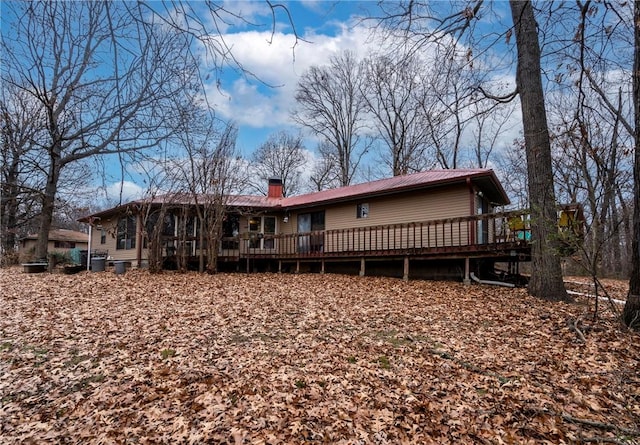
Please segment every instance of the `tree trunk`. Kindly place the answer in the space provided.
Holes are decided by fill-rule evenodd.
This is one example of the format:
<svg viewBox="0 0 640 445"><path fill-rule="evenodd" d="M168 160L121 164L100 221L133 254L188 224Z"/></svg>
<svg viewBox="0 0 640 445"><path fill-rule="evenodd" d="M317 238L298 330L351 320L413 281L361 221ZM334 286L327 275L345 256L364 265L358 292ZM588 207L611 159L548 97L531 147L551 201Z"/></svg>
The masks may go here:
<svg viewBox="0 0 640 445"><path fill-rule="evenodd" d="M35 250L35 260L43 260L47 258L48 250L49 231L50 231L52 222L58 183L59 181L61 168L58 155L52 154L50 158L50 164L47 176L47 181L42 199L42 204L40 222Z"/></svg>
<svg viewBox="0 0 640 445"><path fill-rule="evenodd" d="M540 53L537 30L531 1L509 0L514 24L518 56L516 81L521 103L527 160L532 234L532 274L529 286L529 294L544 299L556 301L572 301L564 286L558 249L558 236L556 206L553 179L550 143L541 76Z"/></svg>
<svg viewBox="0 0 640 445"><path fill-rule="evenodd" d="M205 235L204 237L205 232L205 228L204 219L199 209L198 211L199 247L199 272L202 273L205 271L205 251L204 247ZM197 208L197 203L196 206Z"/></svg>
<svg viewBox="0 0 640 445"><path fill-rule="evenodd" d="M635 25L634 38L635 54L633 72L633 93L635 129L634 184L633 204L634 209L633 216L633 233L631 263L631 275L629 283L629 292L623 313L623 320L626 325L640 330L640 97L640 2L636 1L634 7L634 18L633 22Z"/></svg>
<svg viewBox="0 0 640 445"><path fill-rule="evenodd" d="M19 191L18 182L18 176L17 172L19 167L17 162L12 162L10 167L7 165L8 173L6 179L6 183L2 185L1 195L2 203L1 214L0 216L2 220L0 236L2 239L2 252L5 254L13 252L15 248L17 239L17 227L19 207L18 196Z"/></svg>

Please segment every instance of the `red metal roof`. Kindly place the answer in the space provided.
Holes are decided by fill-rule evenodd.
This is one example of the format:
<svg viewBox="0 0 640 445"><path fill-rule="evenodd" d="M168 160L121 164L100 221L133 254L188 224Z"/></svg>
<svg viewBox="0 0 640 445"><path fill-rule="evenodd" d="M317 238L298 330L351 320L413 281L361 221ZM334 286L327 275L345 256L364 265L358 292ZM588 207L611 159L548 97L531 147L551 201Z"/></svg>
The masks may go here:
<svg viewBox="0 0 640 445"><path fill-rule="evenodd" d="M276 207L280 207L282 202L286 198L270 198L266 196L242 195L233 195L229 197L227 203L229 206L240 207L270 208Z"/></svg>
<svg viewBox="0 0 640 445"><path fill-rule="evenodd" d="M508 204L509 200L503 188L492 170L488 169L456 169L454 170L434 170L389 178L286 198L270 198L266 196L248 195L232 195L228 197L227 205L234 207L244 207L268 209L306 207L317 205L396 193L405 191L425 189L455 183L465 183L468 179L478 186L490 201L499 204ZM191 194L171 194L142 199L82 218L80 221L88 222L93 217L101 217L115 213L120 209L143 204L196 204Z"/></svg>
<svg viewBox="0 0 640 445"><path fill-rule="evenodd" d="M226 205L238 207L249 207L266 208L277 207L282 199L276 199L258 195L228 195ZM195 204L196 200L192 194L185 193L160 195L149 198L144 198L124 205L147 204L167 204L172 205ZM201 205L207 202L207 197L203 195L198 195L198 201Z"/></svg>
<svg viewBox="0 0 640 445"><path fill-rule="evenodd" d="M483 177L490 179L495 188L495 195L500 195L501 201L510 202L491 169L457 169L455 170L435 170L383 179L360 184L337 188L283 199L281 205L285 207L292 207L305 206L331 202L349 200L359 197L380 195L409 190L426 188L456 182L465 182L467 178L473 179Z"/></svg>

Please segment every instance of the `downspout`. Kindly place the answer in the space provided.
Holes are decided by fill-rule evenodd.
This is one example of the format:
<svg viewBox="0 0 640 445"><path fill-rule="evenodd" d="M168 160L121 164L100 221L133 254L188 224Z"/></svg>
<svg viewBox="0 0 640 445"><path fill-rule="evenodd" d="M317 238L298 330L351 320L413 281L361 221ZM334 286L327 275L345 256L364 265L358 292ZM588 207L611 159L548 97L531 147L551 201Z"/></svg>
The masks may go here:
<svg viewBox="0 0 640 445"><path fill-rule="evenodd" d="M476 277L474 273L472 271L470 274L471 279L480 284L493 285L507 287L511 288L515 288L515 285L511 283L497 281L487 280L482 280Z"/></svg>
<svg viewBox="0 0 640 445"><path fill-rule="evenodd" d="M468 176L466 179L466 183L469 190L470 203L469 206L469 215L472 216L475 214L475 194L473 186L471 180ZM468 221L468 233L469 245L475 245L475 232L474 227L477 225L472 221ZM463 281L466 284L470 284L470 259L467 255L465 258L465 269Z"/></svg>
<svg viewBox="0 0 640 445"><path fill-rule="evenodd" d="M88 220L89 227L88 242L87 258L87 262L86 266L88 271L90 270L91 260L92 235L93 230L93 226L96 221L100 221L102 219L99 217L89 217Z"/></svg>
<svg viewBox="0 0 640 445"><path fill-rule="evenodd" d="M136 256L137 268L142 268L142 248L143 240L142 229L143 231L142 225L143 221L142 216L140 209L139 208L136 217Z"/></svg>
<svg viewBox="0 0 640 445"><path fill-rule="evenodd" d="M469 189L469 195L470 201L469 206L469 215L473 217L476 213L475 198L475 191L472 183L471 178L467 177L466 182ZM476 241L475 240L475 229L476 225L472 220L468 224L469 235L469 239L470 245L475 245Z"/></svg>
<svg viewBox="0 0 640 445"><path fill-rule="evenodd" d="M93 222L92 218L89 222L88 244L87 259L86 270L88 271L90 270L91 258L92 235L92 233Z"/></svg>

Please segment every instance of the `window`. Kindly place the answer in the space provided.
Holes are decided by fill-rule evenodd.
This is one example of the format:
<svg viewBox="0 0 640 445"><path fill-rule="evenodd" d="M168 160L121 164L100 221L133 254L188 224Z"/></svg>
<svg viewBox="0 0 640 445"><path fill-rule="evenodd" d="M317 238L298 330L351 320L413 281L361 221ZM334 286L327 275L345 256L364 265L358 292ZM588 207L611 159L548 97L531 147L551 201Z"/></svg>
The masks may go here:
<svg viewBox="0 0 640 445"><path fill-rule="evenodd" d="M239 243L237 237L239 233L240 227L240 217L236 214L226 214L223 220L222 227L222 250L237 250L239 247Z"/></svg>
<svg viewBox="0 0 640 445"><path fill-rule="evenodd" d="M187 216L186 223L184 228L186 237L194 237L198 234L197 225L197 221L195 216L189 215L191 216Z"/></svg>
<svg viewBox="0 0 640 445"><path fill-rule="evenodd" d="M176 219L175 215L169 214L165 214L163 219L162 236L177 236L176 227Z"/></svg>
<svg viewBox="0 0 640 445"><path fill-rule="evenodd" d="M145 227L146 235L143 240L143 247L148 248L150 240L155 238L157 242L162 242L162 239L166 237L172 237L177 236L176 227L176 219L175 215L165 213L165 210L157 210L150 214L146 219ZM134 232L135 234L135 221L134 224ZM162 220L160 223L159 221L162 216ZM134 242L134 248L135 246L135 240ZM122 247L116 247L119 249ZM120 245L118 241L118 246Z"/></svg>
<svg viewBox="0 0 640 445"><path fill-rule="evenodd" d="M317 212L299 214L297 218L298 224L298 233L303 233L303 235L299 235L298 240L298 252L321 252L323 249L324 241L324 237L322 233L305 234L304 233L311 232L321 232L325 230L325 211L319 211Z"/></svg>
<svg viewBox="0 0 640 445"><path fill-rule="evenodd" d="M273 237L276 232L276 217L266 216L263 219L263 233L268 237L265 239L263 239L263 249L273 249L275 246L275 241Z"/></svg>
<svg viewBox="0 0 640 445"><path fill-rule="evenodd" d="M311 231L321 231L325 230L325 214L324 210L319 212L315 212L311 213Z"/></svg>
<svg viewBox="0 0 640 445"><path fill-rule="evenodd" d="M369 214L369 204L367 203L357 204L357 218L367 218Z"/></svg>
<svg viewBox="0 0 640 445"><path fill-rule="evenodd" d="M275 243L274 236L276 233L276 217L272 216L263 216L265 217L254 216L249 219L249 248L254 249L271 249L275 248Z"/></svg>
<svg viewBox="0 0 640 445"><path fill-rule="evenodd" d="M106 244L106 231L103 227L101 230L100 239L100 244Z"/></svg>
<svg viewBox="0 0 640 445"><path fill-rule="evenodd" d="M118 220L116 241L116 249L119 250L134 249L136 245L136 216L127 216Z"/></svg>
<svg viewBox="0 0 640 445"><path fill-rule="evenodd" d="M71 241L54 241L54 247L57 248L61 248L70 249L75 248L76 243Z"/></svg>
<svg viewBox="0 0 640 445"><path fill-rule="evenodd" d="M260 230L261 222L261 218L259 217L251 217L249 220L249 231L252 232L259 232Z"/></svg>

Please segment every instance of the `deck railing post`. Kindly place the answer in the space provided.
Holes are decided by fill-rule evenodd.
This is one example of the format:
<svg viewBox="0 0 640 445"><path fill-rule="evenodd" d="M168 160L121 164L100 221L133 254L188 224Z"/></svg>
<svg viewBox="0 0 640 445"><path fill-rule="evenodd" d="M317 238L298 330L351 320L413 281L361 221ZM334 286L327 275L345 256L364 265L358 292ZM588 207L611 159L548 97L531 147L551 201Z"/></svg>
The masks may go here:
<svg viewBox="0 0 640 445"><path fill-rule="evenodd" d="M470 277L470 261L469 257L465 257L465 270L464 275L463 282L466 286L471 284Z"/></svg>
<svg viewBox="0 0 640 445"><path fill-rule="evenodd" d="M403 279L404 281L408 281L409 279L409 256L405 256L404 258L403 273Z"/></svg>

